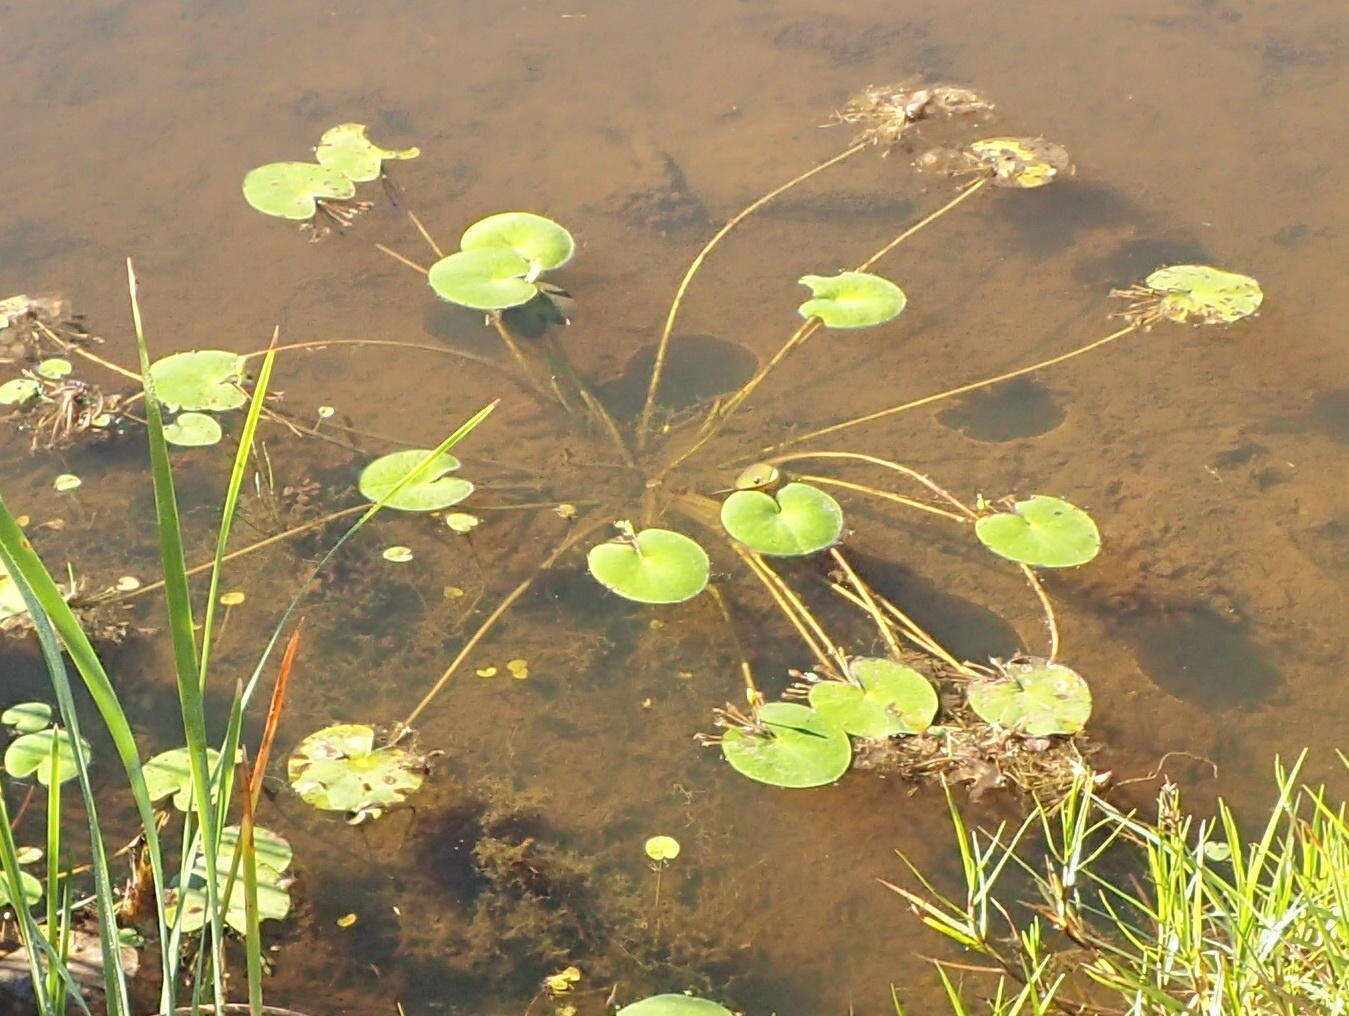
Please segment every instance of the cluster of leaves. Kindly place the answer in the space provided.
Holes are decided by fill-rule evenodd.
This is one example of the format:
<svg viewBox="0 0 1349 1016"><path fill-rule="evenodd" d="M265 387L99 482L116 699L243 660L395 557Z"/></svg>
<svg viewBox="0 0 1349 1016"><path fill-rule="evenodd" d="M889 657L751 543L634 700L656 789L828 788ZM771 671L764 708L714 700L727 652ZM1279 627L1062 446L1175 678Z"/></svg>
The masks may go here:
<svg viewBox="0 0 1349 1016"><path fill-rule="evenodd" d="M575 249L574 239L566 229L552 220L530 212L505 212L489 216L469 226L460 238L460 250L438 260L428 271L428 284L442 299L470 309L492 312L523 306L537 300L547 301L558 291L539 281L542 273L563 267L572 259Z"/></svg>

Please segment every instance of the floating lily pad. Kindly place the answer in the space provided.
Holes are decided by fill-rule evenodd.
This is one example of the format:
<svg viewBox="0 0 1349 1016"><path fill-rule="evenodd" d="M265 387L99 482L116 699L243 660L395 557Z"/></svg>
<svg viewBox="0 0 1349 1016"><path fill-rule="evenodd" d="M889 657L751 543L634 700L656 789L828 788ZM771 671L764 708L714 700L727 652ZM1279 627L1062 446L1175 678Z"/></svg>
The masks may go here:
<svg viewBox="0 0 1349 1016"><path fill-rule="evenodd" d="M374 749L374 729L361 724L337 724L312 733L298 745L288 762L288 776L291 786L306 802L319 809L346 812L353 821L375 818L420 788L426 775L423 759L409 751L395 746Z"/></svg>
<svg viewBox="0 0 1349 1016"><path fill-rule="evenodd" d="M572 258L575 248L574 240L568 231L558 223L537 214L525 212L506 212L489 216L469 226L460 240L461 251L486 250L509 250L525 260L535 273L563 267Z"/></svg>
<svg viewBox="0 0 1349 1016"><path fill-rule="evenodd" d="M82 486L82 482L81 478L74 474L66 473L58 475L53 482L53 486L56 491L64 493L72 491Z"/></svg>
<svg viewBox="0 0 1349 1016"><path fill-rule="evenodd" d="M1090 562L1100 550L1101 538L1096 524L1086 512L1061 499L1043 495L1037 495L1016 503L1011 511L982 517L975 524L977 538L993 552L1011 560L1030 565L1045 567L1070 567Z"/></svg>
<svg viewBox="0 0 1349 1016"><path fill-rule="evenodd" d="M854 329L881 324L898 316L905 308L908 299L901 288L882 277L862 272L846 271L834 276L806 275L799 282L812 290L813 298L800 305L799 312L804 318L819 317L829 328Z"/></svg>
<svg viewBox="0 0 1349 1016"><path fill-rule="evenodd" d="M773 495L757 490L738 490L727 497L721 508L721 524L733 538L758 553L774 556L800 556L815 553L837 543L843 531L843 513L836 500L824 492L805 483L793 482L784 485Z"/></svg>
<svg viewBox="0 0 1349 1016"><path fill-rule="evenodd" d="M384 559L393 563L406 563L411 561L414 557L413 551L409 547L402 545L397 545L386 548L381 554Z"/></svg>
<svg viewBox="0 0 1349 1016"><path fill-rule="evenodd" d="M295 220L309 220L317 211L317 200L343 200L352 198L356 191L354 182L341 172L314 163L296 162L278 162L255 168L246 175L243 182L243 195L250 205L264 214Z"/></svg>
<svg viewBox="0 0 1349 1016"><path fill-rule="evenodd" d="M446 508L463 500L473 492L474 484L461 478L445 475L460 468L460 460L444 452L436 455L386 502L387 507L410 512L427 512ZM361 494L372 502L378 502L395 489L405 476L430 455L430 449L409 449L384 455L367 465L360 475L358 486Z"/></svg>
<svg viewBox="0 0 1349 1016"><path fill-rule="evenodd" d="M650 997L628 1005L618 1010L616 1016L733 1016L730 1010L714 1002L693 996L680 994L663 994Z"/></svg>
<svg viewBox="0 0 1349 1016"><path fill-rule="evenodd" d="M185 813L193 807L192 781L188 749L184 747L166 751L152 757L142 766L149 799L156 802L172 794L172 806ZM213 771L219 763L219 752L207 748L208 769Z"/></svg>
<svg viewBox="0 0 1349 1016"><path fill-rule="evenodd" d="M168 443L182 447L200 447L211 446L221 441L223 433L221 426L213 417L197 412L183 412L170 423L164 426L164 437Z"/></svg>
<svg viewBox="0 0 1349 1016"><path fill-rule="evenodd" d="M68 376L73 370L73 366L69 360L61 357L56 357L42 360L36 367L36 372L46 378L55 380Z"/></svg>
<svg viewBox="0 0 1349 1016"><path fill-rule="evenodd" d="M1060 734L1073 734L1082 730L1091 713L1092 703L1090 688L1082 677L1067 667L1037 657L1009 662L1001 667L1001 677L971 682L968 691L968 703L979 717L989 723L1009 728L1028 736L1039 737Z"/></svg>
<svg viewBox="0 0 1349 1016"><path fill-rule="evenodd" d="M741 491L759 489L777 484L780 478L780 473L777 467L768 463L755 463L745 468L737 477L734 482L735 489Z"/></svg>
<svg viewBox="0 0 1349 1016"><path fill-rule="evenodd" d="M14 705L5 710L0 716L0 723L10 727L20 734L33 733L44 729L51 724L52 708L47 702L28 702Z"/></svg>
<svg viewBox="0 0 1349 1016"><path fill-rule="evenodd" d="M659 862L672 860L677 857L681 851L681 846L675 838L665 835L659 835L648 838L645 842L644 850L648 857L653 860Z"/></svg>
<svg viewBox="0 0 1349 1016"><path fill-rule="evenodd" d="M428 273L428 281L432 289L445 300L472 309L487 311L501 310L522 305L533 299L539 290L531 277L533 270L527 260L512 250L495 248L458 251L434 263Z"/></svg>
<svg viewBox="0 0 1349 1016"><path fill-rule="evenodd" d="M20 871L18 875L24 901L30 908L42 899L44 892L42 883L35 877L28 872ZM7 907L11 905L10 891L7 879L0 877L0 907Z"/></svg>
<svg viewBox="0 0 1349 1016"><path fill-rule="evenodd" d="M225 351L208 349L173 354L152 363L150 373L160 402L172 411L222 411L236 409L245 403L247 396L239 386L244 370L244 359L237 354Z"/></svg>
<svg viewBox="0 0 1349 1016"><path fill-rule="evenodd" d="M994 138L974 142L968 149L974 159L991 172L992 182L997 186L1023 189L1044 186L1064 175L1070 175L1073 169L1070 155L1063 146L1038 138Z"/></svg>
<svg viewBox="0 0 1349 1016"><path fill-rule="evenodd" d="M25 778L36 774L39 783L45 786L50 785L52 774L51 755L54 738L56 743L57 761L60 771L60 782L63 783L78 776L72 742L68 731L49 728L21 735L9 744L4 756L4 769L10 776L17 778ZM84 748L87 755L89 749L86 741Z"/></svg>
<svg viewBox="0 0 1349 1016"><path fill-rule="evenodd" d="M263 828L255 827L254 839L256 850L257 898L259 920L282 920L288 915L292 904L282 870L269 861L282 857L288 865L290 861L290 847L283 838ZM186 886L175 889L167 915L173 921L180 906L182 911L180 927L184 933L200 932L208 920L207 872L204 858L197 856ZM230 885L229 877L239 833L238 826L223 829L221 847L217 854L217 876L218 896L223 897ZM231 928L241 933L247 933L247 912L241 864L229 894L229 903L223 920Z"/></svg>
<svg viewBox="0 0 1349 1016"><path fill-rule="evenodd" d="M812 686L809 695L810 705L823 719L858 737L875 739L904 734L919 734L930 726L938 710L937 694L931 683L919 672L889 659L879 658L861 658L850 661L849 671L858 684L836 681L822 681Z"/></svg>
<svg viewBox="0 0 1349 1016"><path fill-rule="evenodd" d="M630 530L623 537L591 548L587 560L590 573L605 587L627 599L642 603L659 604L682 602L700 593L708 583L710 563L705 552L695 541L677 532L652 528L633 535Z"/></svg>
<svg viewBox="0 0 1349 1016"><path fill-rule="evenodd" d="M415 147L399 150L388 150L376 145L366 137L366 125L350 123L337 126L325 131L316 150L316 160L324 168L342 175L355 182L373 181L381 175L383 161L412 159L420 155L419 149Z"/></svg>
<svg viewBox="0 0 1349 1016"><path fill-rule="evenodd" d="M18 405L28 401L37 395L41 389L41 384L32 378L24 377L10 379L0 385L0 405Z"/></svg>
<svg viewBox="0 0 1349 1016"><path fill-rule="evenodd" d="M10 575L2 562L0 562L0 621L22 614L26 613L28 608L20 592L18 586Z"/></svg>
<svg viewBox="0 0 1349 1016"><path fill-rule="evenodd" d="M809 788L834 782L849 768L852 756L851 745L844 731L806 706L792 703L772 702L760 707L758 716L765 732L730 728L722 735L722 752L728 763L740 773L761 783L788 788Z"/></svg>
<svg viewBox="0 0 1349 1016"><path fill-rule="evenodd" d="M1182 323L1192 319L1205 323L1231 323L1254 313L1262 303L1263 293L1259 283L1253 277L1201 265L1178 265L1163 268L1150 274L1144 282L1148 288L1163 294L1159 309L1166 318Z"/></svg>
<svg viewBox="0 0 1349 1016"><path fill-rule="evenodd" d="M253 835L256 858L259 863L264 863L276 871L283 872L289 868L293 860L293 848L284 837L266 828L255 826ZM241 826L231 825L222 829L219 855L225 864L230 864L240 838Z"/></svg>

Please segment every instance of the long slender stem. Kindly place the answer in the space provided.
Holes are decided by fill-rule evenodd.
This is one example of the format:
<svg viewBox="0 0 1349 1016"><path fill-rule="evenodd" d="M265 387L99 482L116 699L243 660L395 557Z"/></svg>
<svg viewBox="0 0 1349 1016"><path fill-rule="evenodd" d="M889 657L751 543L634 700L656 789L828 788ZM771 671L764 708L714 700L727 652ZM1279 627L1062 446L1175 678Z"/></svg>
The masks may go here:
<svg viewBox="0 0 1349 1016"><path fill-rule="evenodd" d="M889 491L835 478L812 474L794 474L796 479L810 483L831 486L877 497L958 522L964 523L968 521L966 516L911 498Z"/></svg>
<svg viewBox="0 0 1349 1016"><path fill-rule="evenodd" d="M828 669L833 665L825 649L816 639L814 635L798 615L791 602L785 598L775 582L767 575L760 559L751 552L737 544L732 543L732 548L753 574L764 586L775 603L788 619L821 667Z"/></svg>
<svg viewBox="0 0 1349 1016"><path fill-rule="evenodd" d="M856 270L864 272L868 270L902 243L953 209L986 186L990 178L981 178L958 192L955 197L901 233L860 265Z"/></svg>
<svg viewBox="0 0 1349 1016"><path fill-rule="evenodd" d="M972 520L978 517L976 512L953 494L919 471L898 462L862 453L843 451L820 451L791 453L766 460L770 464L775 465L812 458L841 459L859 461L896 471L917 481L941 497L956 508L967 518Z"/></svg>
<svg viewBox="0 0 1349 1016"><path fill-rule="evenodd" d="M715 583L710 583L708 590L716 604L738 656L741 674L746 688L747 699L750 706L755 709L762 703L763 698L754 680L753 673L737 631L727 603L720 589Z"/></svg>
<svg viewBox="0 0 1349 1016"><path fill-rule="evenodd" d="M383 253L397 261L425 276L428 274L429 270L416 262L382 244L376 243L374 246Z"/></svg>
<svg viewBox="0 0 1349 1016"><path fill-rule="evenodd" d="M967 392L1021 376L1058 364L1096 349L1138 330L1138 324L1130 324L1111 334L1068 352L1027 366L986 378L822 428L761 449L764 453L773 451L944 400Z"/></svg>
<svg viewBox="0 0 1349 1016"><path fill-rule="evenodd" d="M1043 610L1050 638L1049 661L1053 662L1058 656L1060 647L1060 638L1058 626L1052 604L1040 580L1033 570L1027 565L1022 562L1019 566L1028 583L1038 599Z"/></svg>
<svg viewBox="0 0 1349 1016"><path fill-rule="evenodd" d="M729 220L704 246L690 264L677 289L667 316L657 348L651 376L639 424L639 450L643 450L650 431L650 420L666 359L670 338L685 295L694 277L708 256L733 229L752 214L785 192L825 170L843 161L866 148L867 144L863 142L853 145L840 153L802 173L760 197Z"/></svg>
<svg viewBox="0 0 1349 1016"><path fill-rule="evenodd" d="M870 590L857 575L838 547L832 547L829 554L839 566L863 603L864 608L876 625L893 658L898 659L900 655L900 648L892 630L874 599Z"/></svg>
<svg viewBox="0 0 1349 1016"><path fill-rule="evenodd" d="M431 236L418 217L411 210L407 210L407 215L422 237L431 248L438 258L444 258L444 254L441 248Z"/></svg>

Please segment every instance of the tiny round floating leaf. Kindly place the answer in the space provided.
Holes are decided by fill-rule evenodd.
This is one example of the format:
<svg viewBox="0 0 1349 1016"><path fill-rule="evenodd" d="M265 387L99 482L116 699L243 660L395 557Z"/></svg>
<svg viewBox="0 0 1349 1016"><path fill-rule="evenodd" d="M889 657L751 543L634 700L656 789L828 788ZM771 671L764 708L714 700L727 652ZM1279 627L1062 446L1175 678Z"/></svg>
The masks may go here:
<svg viewBox="0 0 1349 1016"><path fill-rule="evenodd" d="M34 875L21 870L18 874L23 900L30 908L42 899L44 892L42 883ZM12 905L8 881L0 878L0 907L8 907Z"/></svg>
<svg viewBox="0 0 1349 1016"><path fill-rule="evenodd" d="M1070 567L1090 562L1100 550L1101 538L1096 524L1086 512L1061 499L1044 495L1035 495L1027 500L1016 502L1011 511L982 517L975 524L976 536L991 551L1008 559L1029 565L1045 567Z"/></svg>
<svg viewBox="0 0 1349 1016"><path fill-rule="evenodd" d="M53 483L54 489L60 492L68 492L76 489L83 485L81 478L74 474L65 473L57 476Z"/></svg>
<svg viewBox="0 0 1349 1016"><path fill-rule="evenodd" d="M930 726L938 710L937 694L931 683L917 671L886 658L859 658L850 662L849 671L858 684L836 681L822 681L812 686L809 695L810 705L820 716L854 736L873 739L905 734L919 734Z"/></svg>
<svg viewBox="0 0 1349 1016"><path fill-rule="evenodd" d="M15 616L26 613L28 608L17 584L7 570L2 562L0 562L0 621Z"/></svg>
<svg viewBox="0 0 1349 1016"><path fill-rule="evenodd" d="M469 533L479 525L481 520L476 516L470 513L452 512L445 515L444 520L448 528L457 533L464 534Z"/></svg>
<svg viewBox="0 0 1349 1016"><path fill-rule="evenodd" d="M221 426L213 417L197 412L183 412L163 428L164 438L168 443L181 447L205 447L219 443L223 434Z"/></svg>
<svg viewBox="0 0 1349 1016"><path fill-rule="evenodd" d="M428 273L428 281L432 289L443 299L467 308L486 311L500 310L521 305L534 298L537 292L537 286L527 278L531 270L529 262L512 250L496 248L457 251L433 264Z"/></svg>
<svg viewBox="0 0 1349 1016"><path fill-rule="evenodd" d="M1252 277L1203 265L1179 265L1162 268L1149 275L1145 281L1147 287L1163 295L1160 305L1161 314L1172 320L1183 323L1193 318L1203 323L1231 323L1253 314L1262 303L1263 293L1259 283Z"/></svg>
<svg viewBox="0 0 1349 1016"><path fill-rule="evenodd" d="M354 182L342 173L314 163L296 162L278 162L255 168L246 175L243 182L243 195L250 205L264 214L295 220L308 220L316 214L318 199L343 200L352 198L356 191Z"/></svg>
<svg viewBox="0 0 1349 1016"><path fill-rule="evenodd" d="M834 276L807 275L798 280L812 291L813 297L798 307L800 315L805 318L818 317L830 328L855 329L877 325L897 317L905 308L908 299L900 287L881 277L864 272L846 271Z"/></svg>
<svg viewBox="0 0 1349 1016"><path fill-rule="evenodd" d="M837 543L842 533L844 521L841 507L830 495L808 484L793 482L783 486L773 495L757 490L739 490L728 496L721 507L721 520L724 528L735 539L756 552L773 556L800 556L815 553Z"/></svg>
<svg viewBox="0 0 1349 1016"><path fill-rule="evenodd" d="M36 368L36 372L46 378L56 380L69 375L74 367L68 359L57 357L41 361Z"/></svg>
<svg viewBox="0 0 1349 1016"><path fill-rule="evenodd" d="M223 592L219 597L219 603L224 606L231 607L242 604L246 599L246 594L242 591L236 591Z"/></svg>
<svg viewBox="0 0 1349 1016"><path fill-rule="evenodd" d="M24 377L9 380L0 385L0 405L17 405L26 402L38 394L41 389L41 384L32 378Z"/></svg>
<svg viewBox="0 0 1349 1016"><path fill-rule="evenodd" d="M10 727L20 734L33 733L45 729L51 723L52 707L46 702L28 702L14 705L5 710L0 716L0 723Z"/></svg>
<svg viewBox="0 0 1349 1016"><path fill-rule="evenodd" d="M21 779L35 774L40 784L49 787L52 775L52 748L55 739L60 781L63 783L78 776L72 741L67 731L49 728L19 736L9 744L4 756L4 768L9 775ZM89 749L86 741L83 747L87 756Z"/></svg>
<svg viewBox="0 0 1349 1016"><path fill-rule="evenodd" d="M620 1008L615 1016L733 1016L730 1010L710 1000L682 994L661 994L644 999Z"/></svg>
<svg viewBox="0 0 1349 1016"><path fill-rule="evenodd" d="M739 474L734 482L735 490L756 490L776 484L780 478L780 473L777 467L768 463L756 463L747 467Z"/></svg>
<svg viewBox="0 0 1349 1016"><path fill-rule="evenodd" d="M664 835L656 835L645 840L644 849L648 857L658 862L672 860L678 856L681 850L681 846L675 838Z"/></svg>
<svg viewBox="0 0 1349 1016"><path fill-rule="evenodd" d="M1000 677L972 682L968 690L968 704L980 718L989 723L1009 728L1027 736L1038 737L1060 734L1075 734L1083 729L1091 713L1092 701L1090 689L1085 680L1070 668L1037 657L1005 663Z"/></svg>
<svg viewBox="0 0 1349 1016"><path fill-rule="evenodd" d="M1068 151L1058 144L1039 138L994 138L975 142L968 147L973 159L992 172L992 181L996 186L1026 189L1047 185L1062 175L1070 175L1073 167Z"/></svg>
<svg viewBox="0 0 1349 1016"><path fill-rule="evenodd" d="M445 475L458 469L460 464L458 459L446 453L438 453L418 470L418 465L431 454L431 449L409 449L382 456L368 464L360 475L358 486L361 494L372 502L378 502L395 490L407 474L416 469L416 474L386 501L386 507L413 512L429 512L449 507L463 500L474 491L473 483L461 478Z"/></svg>
<svg viewBox="0 0 1349 1016"><path fill-rule="evenodd" d="M373 181L382 174L382 161L412 159L420 155L419 149L415 147L399 150L389 150L376 145L366 137L366 124L342 124L325 131L316 150L316 160L324 168L339 173L355 182Z"/></svg>
<svg viewBox="0 0 1349 1016"><path fill-rule="evenodd" d="M394 746L374 749L374 729L362 724L337 724L317 731L303 739L288 760L288 778L292 787L306 802L319 809L345 812L358 818L374 818L421 787L425 773L424 761L410 751Z"/></svg>
<svg viewBox="0 0 1349 1016"><path fill-rule="evenodd" d="M506 212L489 216L469 226L461 237L460 246L463 251L497 249L513 251L538 272L562 267L572 258L575 248L573 237L564 227L543 216L527 212Z"/></svg>
<svg viewBox="0 0 1349 1016"><path fill-rule="evenodd" d="M722 735L722 752L728 763L744 776L762 783L787 788L810 788L834 782L849 768L852 756L851 744L843 730L825 719L807 706L791 703L771 702L759 708L758 718L764 730L744 730L733 726Z"/></svg>
<svg viewBox="0 0 1349 1016"><path fill-rule="evenodd" d="M239 385L244 369L244 358L232 352L208 349L172 354L151 364L150 373L159 401L170 410L205 411L222 411L235 409L246 403L247 397Z"/></svg>
<svg viewBox="0 0 1349 1016"><path fill-rule="evenodd" d="M193 788L190 764L190 754L186 746L162 752L150 758L142 767L148 795L151 801L158 801L172 794L172 804L178 810L185 813L192 809ZM215 770L220 758L219 752L208 748L206 753L208 770Z"/></svg>
<svg viewBox="0 0 1349 1016"><path fill-rule="evenodd" d="M682 602L700 593L707 584L709 576L709 560L704 550L693 540L679 533L662 529L646 529L631 538L623 537L590 549L587 560L590 572L602 585L624 598L642 603L661 604Z"/></svg>
<svg viewBox="0 0 1349 1016"><path fill-rule="evenodd" d="M414 556L413 552L409 547L401 545L397 545L386 548L382 553L382 557L386 560L395 563L406 563L412 561Z"/></svg>

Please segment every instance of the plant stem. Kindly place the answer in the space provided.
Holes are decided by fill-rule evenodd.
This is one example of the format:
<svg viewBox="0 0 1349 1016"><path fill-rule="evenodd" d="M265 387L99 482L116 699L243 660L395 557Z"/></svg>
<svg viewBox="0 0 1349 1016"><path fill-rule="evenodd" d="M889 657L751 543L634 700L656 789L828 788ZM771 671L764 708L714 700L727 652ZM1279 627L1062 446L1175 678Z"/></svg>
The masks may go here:
<svg viewBox="0 0 1349 1016"><path fill-rule="evenodd" d="M963 523L968 521L967 517L909 497L884 490L831 477L811 474L795 474L795 479L811 483L832 486L870 495L897 503L925 512Z"/></svg>
<svg viewBox="0 0 1349 1016"><path fill-rule="evenodd" d="M752 709L757 710L758 706L763 700L754 680L753 673L724 597L719 587L709 582L708 591L716 604L739 658L739 666L746 690L747 698Z"/></svg>
<svg viewBox="0 0 1349 1016"><path fill-rule="evenodd" d="M431 236L418 217L411 210L407 210L407 215L418 231L430 247L437 257L443 259L445 255L439 246Z"/></svg>
<svg viewBox="0 0 1349 1016"><path fill-rule="evenodd" d="M953 494L922 473L898 462L862 453L842 451L820 451L791 453L766 460L768 464L775 465L812 458L822 458L843 459L860 461L896 471L913 479L922 484L959 510L967 518L971 520L977 518L977 513Z"/></svg>
<svg viewBox="0 0 1349 1016"><path fill-rule="evenodd" d="M376 243L374 245L377 249L397 261L425 276L429 273L428 269L415 262L394 250L382 244Z"/></svg>
<svg viewBox="0 0 1349 1016"><path fill-rule="evenodd" d="M862 582L837 546L830 548L830 555L839 566L863 603L864 608L876 625L892 656L896 661L901 657L900 648L891 627L887 622L876 603L869 588Z"/></svg>
<svg viewBox="0 0 1349 1016"><path fill-rule="evenodd" d="M1050 662L1054 662L1058 655L1060 647L1060 637L1055 615L1051 602L1040 580L1031 567L1023 563L1018 564L1028 583L1039 601L1044 613L1050 639L1050 645L1048 658Z"/></svg>
<svg viewBox="0 0 1349 1016"><path fill-rule="evenodd" d="M846 658L841 650L832 642L819 624L796 595L786 584L763 560L761 556L731 540L731 546L733 550L765 587L776 604L796 630L820 666L826 670L838 669L841 674L847 674Z"/></svg>
<svg viewBox="0 0 1349 1016"><path fill-rule="evenodd" d="M980 388L1028 374L1060 363L1091 351L1138 330L1139 324L1131 324L1111 334L1068 352L1025 367L966 384L931 395L825 427L761 449L762 452L770 452L809 440L930 404Z"/></svg>
<svg viewBox="0 0 1349 1016"><path fill-rule="evenodd" d="M729 220L704 246L690 264L677 289L667 316L657 348L651 376L638 428L638 451L644 450L650 430L650 420L664 367L669 343L677 317L687 290L704 261L719 244L739 223L783 193L819 173L843 161L867 147L867 143L858 143L790 180L760 197Z"/></svg>

